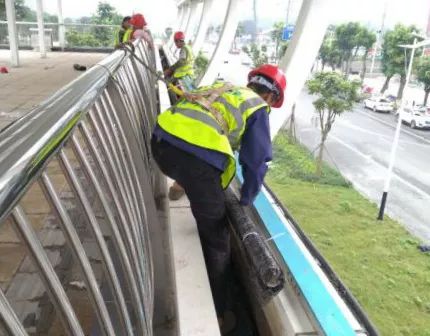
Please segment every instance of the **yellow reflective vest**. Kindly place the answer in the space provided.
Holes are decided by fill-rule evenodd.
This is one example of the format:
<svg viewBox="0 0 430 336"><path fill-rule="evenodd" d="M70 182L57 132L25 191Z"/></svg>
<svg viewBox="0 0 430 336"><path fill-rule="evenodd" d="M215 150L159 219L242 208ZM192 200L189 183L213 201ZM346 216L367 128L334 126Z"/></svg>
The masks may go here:
<svg viewBox="0 0 430 336"><path fill-rule="evenodd" d="M182 99L176 104L158 116L158 125L166 132L179 138L188 143L204 148L220 152L224 154L229 158L224 171L221 176L221 184L224 189L228 186L236 173L236 162L233 151L239 148L242 136L245 130L247 119L255 112L264 106L269 114L270 110L267 104L260 96L250 89L243 87L234 87L234 88L221 94L215 100L211 105L221 114L228 127L228 135L210 111L198 104ZM194 93L221 87L225 84L218 82L211 86L201 88L192 92Z"/></svg>
<svg viewBox="0 0 430 336"><path fill-rule="evenodd" d="M186 52L186 56L185 63L184 65L177 68L173 74L174 78L181 78L185 76L186 76L194 77L194 70L193 68L194 58L193 54L192 49L189 45L185 45L181 48L184 48Z"/></svg>
<svg viewBox="0 0 430 336"><path fill-rule="evenodd" d="M133 30L132 28L128 28L125 32L123 36L123 38L121 42L124 43L129 42L131 39L133 34Z"/></svg>

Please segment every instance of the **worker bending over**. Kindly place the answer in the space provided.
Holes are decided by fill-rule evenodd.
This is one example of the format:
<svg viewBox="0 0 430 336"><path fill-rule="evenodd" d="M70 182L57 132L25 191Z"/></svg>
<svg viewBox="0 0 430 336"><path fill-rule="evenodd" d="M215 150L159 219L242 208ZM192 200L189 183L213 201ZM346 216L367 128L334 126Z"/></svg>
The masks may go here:
<svg viewBox="0 0 430 336"><path fill-rule="evenodd" d="M283 103L286 79L282 71L277 66L265 64L249 72L247 87L239 87L226 83L218 82L211 86L201 88L188 94L186 99L182 99L173 106L159 115L153 134L151 143L153 156L163 173L175 180L183 187L189 199L192 212L196 220L205 259L218 318L221 326L227 309L226 300L228 289L228 277L230 273L230 237L227 225L224 189L228 187L236 172L235 150L239 150L239 162L242 167L244 182L241 189L240 204L245 205L252 204L261 187L267 168L267 162L272 159L272 149L269 124L270 107L280 107Z"/></svg>

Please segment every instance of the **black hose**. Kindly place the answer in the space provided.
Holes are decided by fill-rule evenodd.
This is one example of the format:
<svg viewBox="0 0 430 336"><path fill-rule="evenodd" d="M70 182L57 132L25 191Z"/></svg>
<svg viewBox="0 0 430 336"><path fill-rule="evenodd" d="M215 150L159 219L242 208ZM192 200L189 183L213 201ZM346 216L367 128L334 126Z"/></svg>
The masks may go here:
<svg viewBox="0 0 430 336"><path fill-rule="evenodd" d="M226 205L229 219L242 245L244 251L251 267L258 280L259 288L255 288L258 293L260 298L265 302L274 296L284 287L285 282L284 273L271 253L266 243L261 235L258 231L255 225L245 212L234 193L231 189L227 189L226 194Z"/></svg>

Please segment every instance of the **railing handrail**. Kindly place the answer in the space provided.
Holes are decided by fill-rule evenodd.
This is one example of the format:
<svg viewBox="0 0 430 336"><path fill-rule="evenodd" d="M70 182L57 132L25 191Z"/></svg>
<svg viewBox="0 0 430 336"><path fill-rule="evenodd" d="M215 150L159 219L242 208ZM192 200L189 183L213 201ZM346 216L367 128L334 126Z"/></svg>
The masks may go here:
<svg viewBox="0 0 430 336"><path fill-rule="evenodd" d="M108 83L109 77L118 69L126 55L121 51L116 51L100 62L95 65L85 73L58 91L27 114L0 131L0 222L5 218L31 183L39 174L44 165L68 137L86 110L94 103Z"/></svg>
<svg viewBox="0 0 430 336"><path fill-rule="evenodd" d="M94 24L74 23L63 23L63 24L56 22L44 22L45 27L46 26L56 26L60 25L69 26L81 26L100 27L112 27L119 28L119 25L99 24ZM19 25L37 25L37 21L17 21L16 24ZM7 24L7 21L4 21L0 20L0 24Z"/></svg>

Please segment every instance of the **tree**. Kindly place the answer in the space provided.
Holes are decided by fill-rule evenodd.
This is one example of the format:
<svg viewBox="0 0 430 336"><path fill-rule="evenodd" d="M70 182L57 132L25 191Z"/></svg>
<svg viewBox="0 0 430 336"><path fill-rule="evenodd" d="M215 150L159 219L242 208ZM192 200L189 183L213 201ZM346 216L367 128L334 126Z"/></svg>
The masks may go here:
<svg viewBox="0 0 430 336"><path fill-rule="evenodd" d="M250 58L252 59L254 68L255 67L257 67L263 64L268 63L268 58L267 54L263 51L254 43L252 43L249 52L247 53Z"/></svg>
<svg viewBox="0 0 430 336"><path fill-rule="evenodd" d="M358 43L357 38L361 29L360 24L355 22L348 22L350 23L340 25L336 27L335 32L335 42L337 46L341 53L341 60L343 73L347 75L349 73L350 63L353 56L353 52L354 48L356 54L357 50Z"/></svg>
<svg viewBox="0 0 430 336"><path fill-rule="evenodd" d="M417 80L423 84L424 86L424 92L425 92L424 96L423 105L426 106L427 104L428 97L430 92L430 57L424 57L419 60L416 66L416 68Z"/></svg>
<svg viewBox="0 0 430 336"><path fill-rule="evenodd" d="M120 25L122 21L122 17L117 13L115 8L106 2L99 2L97 7L96 14L93 15L91 19L91 23L96 24L116 25ZM113 32L106 27L93 27L92 32L101 45L111 45L113 37L112 38Z"/></svg>
<svg viewBox="0 0 430 336"><path fill-rule="evenodd" d="M284 22L278 22L273 25L273 29L270 34L272 40L274 41L275 45L275 51L276 59L278 59L284 54L281 54L279 48L280 48L280 44L282 40L282 36L284 27Z"/></svg>
<svg viewBox="0 0 430 336"><path fill-rule="evenodd" d="M413 33L417 33L418 29L414 26L405 26L398 23L393 30L386 32L384 36L382 50L382 66L383 72L386 77L386 80L381 91L382 94L388 87L390 79L396 74L400 75L400 83L397 95L397 99L401 99L406 81L406 71L409 60L410 50L406 52L404 48L399 47L399 45L412 44L414 39Z"/></svg>
<svg viewBox="0 0 430 336"><path fill-rule="evenodd" d="M321 134L321 140L319 148L319 153L317 159L317 169L316 174L321 177L322 162L324 146L329 133L335 121L336 117L346 111L349 111L358 97L357 91L360 85L360 83L356 81L350 81L335 72L320 72L315 74L314 78L307 81L307 87L310 93L318 95L318 99L313 102L314 105L319 118L319 123Z"/></svg>
<svg viewBox="0 0 430 336"><path fill-rule="evenodd" d="M197 79L201 78L204 74L206 71L209 61L207 57L201 52L203 51L199 51L198 55L195 59L194 65L195 71L195 75Z"/></svg>
<svg viewBox="0 0 430 336"><path fill-rule="evenodd" d="M376 34L365 27L360 27L360 30L357 35L356 38L357 45L364 48L364 53L362 59L362 69L361 74L360 76L362 81L363 81L366 71L366 66L367 58L369 51L372 47L373 45L376 41Z"/></svg>
<svg viewBox="0 0 430 336"><path fill-rule="evenodd" d="M326 64L330 65L333 71L335 71L336 67L339 63L341 60L341 53L338 47L333 38L326 36L320 48L319 53L319 59L321 60L322 66L322 71L323 71Z"/></svg>
<svg viewBox="0 0 430 336"><path fill-rule="evenodd" d="M240 38L244 33L244 27L243 22L239 22L236 31L235 36L233 40L233 44L232 47L233 49L237 49L237 38Z"/></svg>

